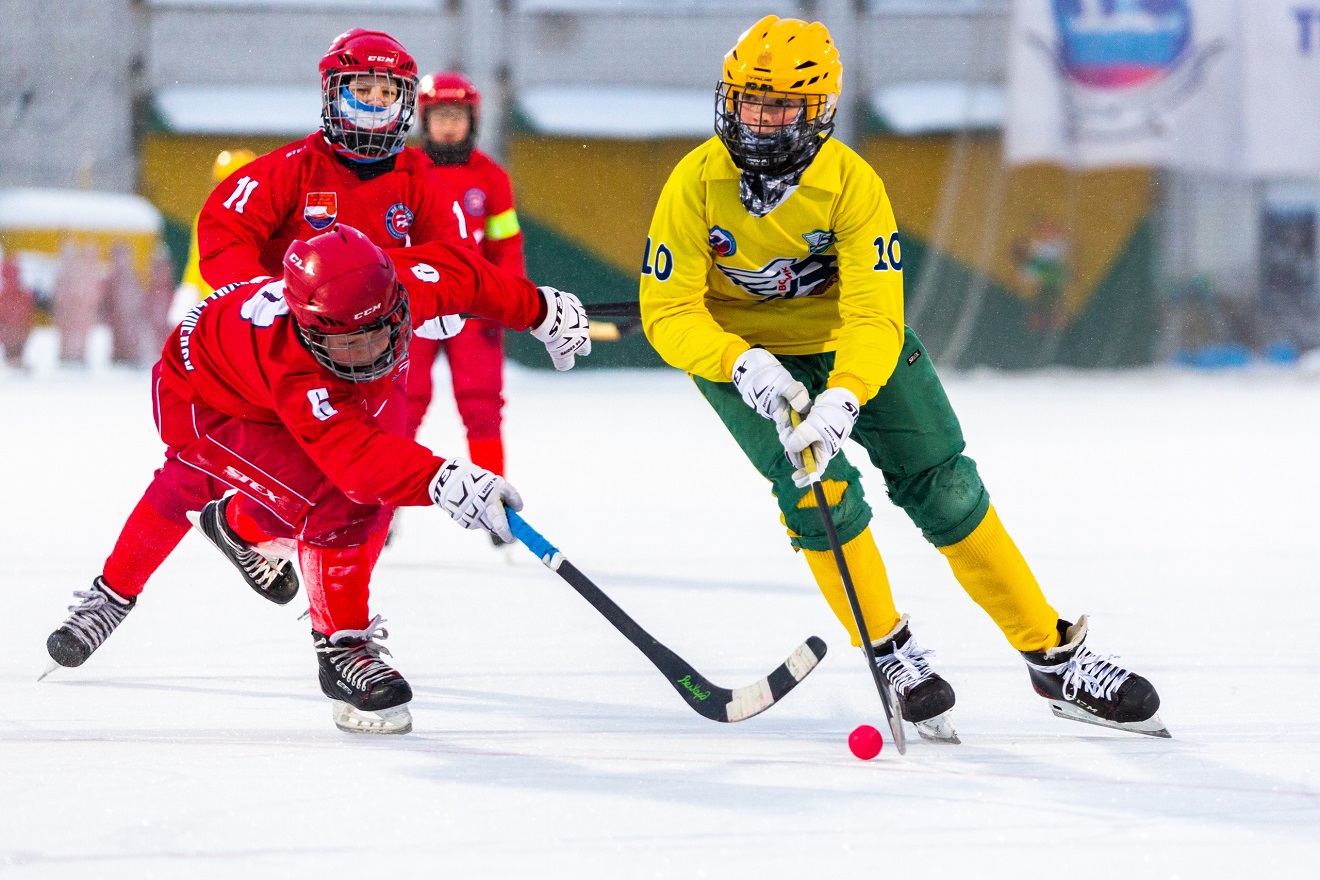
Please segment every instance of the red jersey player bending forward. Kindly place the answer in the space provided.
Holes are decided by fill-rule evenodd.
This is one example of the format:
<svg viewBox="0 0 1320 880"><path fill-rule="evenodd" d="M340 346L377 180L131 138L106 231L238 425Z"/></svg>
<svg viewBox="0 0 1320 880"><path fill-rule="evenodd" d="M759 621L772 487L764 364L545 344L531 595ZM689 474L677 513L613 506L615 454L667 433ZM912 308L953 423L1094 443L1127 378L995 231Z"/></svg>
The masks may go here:
<svg viewBox="0 0 1320 880"><path fill-rule="evenodd" d="M512 541L504 508L522 509L520 496L502 477L459 458L443 459L404 436L408 346L413 327L441 315L470 312L531 333L545 344L558 369L571 369L575 355L590 353L585 311L575 296L511 276L464 250L440 243L385 253L357 230L341 225L329 232L288 246L282 279L262 278L225 287L196 307L169 339L153 374L154 412L167 459L126 523L105 567L62 626L48 638L47 648L56 665L80 666L128 615L145 583L187 532L192 510L200 528L257 591L287 602L298 589L290 561L274 555L280 545L295 547L307 588L322 690L333 701L336 726L351 732L405 733L411 730L410 685L381 658L386 632L368 610L369 582L395 505L437 506L465 528L488 530ZM238 493L215 501L231 486Z"/></svg>

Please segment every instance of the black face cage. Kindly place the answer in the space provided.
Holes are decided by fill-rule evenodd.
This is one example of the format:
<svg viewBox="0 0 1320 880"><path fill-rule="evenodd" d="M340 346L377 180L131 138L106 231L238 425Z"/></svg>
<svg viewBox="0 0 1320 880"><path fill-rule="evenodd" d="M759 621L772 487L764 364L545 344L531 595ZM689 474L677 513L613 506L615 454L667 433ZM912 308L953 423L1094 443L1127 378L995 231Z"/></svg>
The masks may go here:
<svg viewBox="0 0 1320 880"><path fill-rule="evenodd" d="M477 131L475 114L471 106L467 106L469 129L467 137L461 141L450 145L432 141L426 128L427 120L423 117L422 142L424 152L436 163L442 165L454 165L463 164L468 161L475 146Z"/></svg>
<svg viewBox="0 0 1320 880"><path fill-rule="evenodd" d="M294 321L299 340L318 362L338 377L357 383L368 383L386 377L406 354L411 340L412 332L409 307L406 296L401 296L400 302L391 313L355 331L337 334L306 329ZM382 354L369 364L351 364L354 342L382 329L389 330L389 343Z"/></svg>
<svg viewBox="0 0 1320 880"><path fill-rule="evenodd" d="M369 161L384 159L401 151L415 115L416 82L414 78L389 76L400 91L397 100L386 108L370 108L359 104L346 94L349 83L358 76L371 76L371 72L354 71L330 73L323 89L322 130L328 139L356 157Z"/></svg>
<svg viewBox="0 0 1320 880"><path fill-rule="evenodd" d="M831 95L791 93L744 87L721 81L716 88L715 132L730 153L736 166L742 171L778 177L799 173L807 167L834 129L833 119L835 108ZM801 109L795 118L784 125L763 133L741 121L739 109L742 104L776 107L787 106L801 102Z"/></svg>

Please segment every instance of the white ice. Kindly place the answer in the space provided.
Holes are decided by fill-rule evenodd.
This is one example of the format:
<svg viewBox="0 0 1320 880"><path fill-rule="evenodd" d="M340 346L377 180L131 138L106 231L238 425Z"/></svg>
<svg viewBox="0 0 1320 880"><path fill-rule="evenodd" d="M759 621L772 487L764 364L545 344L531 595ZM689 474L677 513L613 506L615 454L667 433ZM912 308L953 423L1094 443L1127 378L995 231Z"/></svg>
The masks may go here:
<svg viewBox="0 0 1320 880"><path fill-rule="evenodd" d="M1022 663L865 468L876 528L902 608L956 692L961 747L920 743L863 763L846 750L851 728L880 721L877 699L865 668L784 539L769 493L688 381L674 372L509 373L509 473L527 501L525 516L643 625L719 684L736 687L764 675L811 633L826 638L831 654L797 690L765 714L734 726L709 722L687 708L646 660L576 594L519 547L512 560L432 510L406 510L378 571L372 605L389 619L389 648L415 688L413 735L375 738L338 733L317 685L307 623L253 595L215 551L191 534L150 583L131 618L85 666L35 682L45 663L44 639L96 573L159 458L144 370L61 371L1 375L0 554L6 627L0 666L0 873L14 877L444 876L449 877L1302 877L1320 856L1320 662L1316 658L1320 579L1315 536L1320 519L1320 380L1289 372L976 375L949 379L948 388L996 505L1062 615L1092 614L1091 647L1120 655L1159 687L1171 741L1118 733L1054 718L1030 688ZM463 450L452 403L442 393L422 434L438 451Z"/></svg>

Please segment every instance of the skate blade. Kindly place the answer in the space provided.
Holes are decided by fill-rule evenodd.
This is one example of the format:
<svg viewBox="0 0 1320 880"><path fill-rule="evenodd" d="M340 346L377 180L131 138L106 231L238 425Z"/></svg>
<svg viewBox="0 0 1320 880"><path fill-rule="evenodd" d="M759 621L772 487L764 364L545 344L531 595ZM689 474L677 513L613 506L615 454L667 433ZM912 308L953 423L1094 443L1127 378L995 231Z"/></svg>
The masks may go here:
<svg viewBox="0 0 1320 880"><path fill-rule="evenodd" d="M37 680L39 682L45 679L49 674L61 666L56 661L51 660L43 672L39 676Z"/></svg>
<svg viewBox="0 0 1320 880"><path fill-rule="evenodd" d="M961 740L951 722L950 714L946 712L932 718L914 723L920 737L925 741L948 744L961 744Z"/></svg>
<svg viewBox="0 0 1320 880"><path fill-rule="evenodd" d="M1138 722L1118 722L1105 720L1092 715L1070 704L1051 700L1050 705L1054 716L1113 729L1161 738L1171 738L1171 735L1157 714L1144 721Z"/></svg>
<svg viewBox="0 0 1320 880"><path fill-rule="evenodd" d="M407 704L376 711L359 710L341 701L332 701L332 717L336 726L342 731L353 733L382 734L406 734L412 731L412 718Z"/></svg>

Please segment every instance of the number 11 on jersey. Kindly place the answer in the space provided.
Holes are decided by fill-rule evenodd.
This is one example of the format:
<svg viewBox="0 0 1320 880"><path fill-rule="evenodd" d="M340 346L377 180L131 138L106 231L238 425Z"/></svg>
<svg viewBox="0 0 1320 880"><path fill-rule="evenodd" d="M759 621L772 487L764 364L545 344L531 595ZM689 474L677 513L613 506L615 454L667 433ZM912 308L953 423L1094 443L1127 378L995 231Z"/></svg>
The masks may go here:
<svg viewBox="0 0 1320 880"><path fill-rule="evenodd" d="M245 206L252 193L260 182L247 176L243 176L238 181L234 191L223 204L224 208L233 210L237 213L242 214Z"/></svg>

